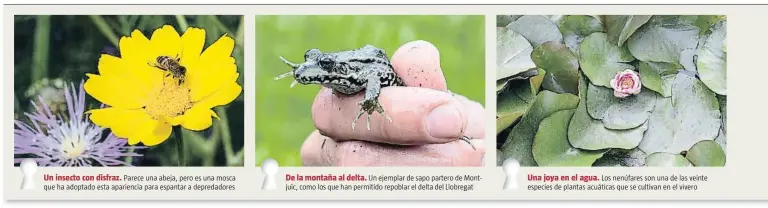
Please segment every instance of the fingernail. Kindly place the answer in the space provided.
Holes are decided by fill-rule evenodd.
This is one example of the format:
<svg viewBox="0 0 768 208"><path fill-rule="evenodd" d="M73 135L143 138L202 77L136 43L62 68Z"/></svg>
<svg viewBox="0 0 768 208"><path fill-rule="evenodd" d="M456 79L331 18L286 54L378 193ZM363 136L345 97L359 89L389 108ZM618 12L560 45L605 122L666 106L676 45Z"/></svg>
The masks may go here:
<svg viewBox="0 0 768 208"><path fill-rule="evenodd" d="M461 135L463 124L463 119L456 105L451 103L447 103L437 107L427 116L427 130L430 136L437 138L445 138L445 139L457 137Z"/></svg>

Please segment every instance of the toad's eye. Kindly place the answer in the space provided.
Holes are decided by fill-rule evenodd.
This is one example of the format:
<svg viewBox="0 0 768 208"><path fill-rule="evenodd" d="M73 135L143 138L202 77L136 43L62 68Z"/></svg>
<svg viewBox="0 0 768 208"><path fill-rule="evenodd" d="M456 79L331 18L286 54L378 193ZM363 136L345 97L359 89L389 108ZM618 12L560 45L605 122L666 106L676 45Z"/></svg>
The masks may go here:
<svg viewBox="0 0 768 208"><path fill-rule="evenodd" d="M328 68L334 65L334 63L332 59L328 57L324 57L319 60L319 65L320 63L321 67Z"/></svg>

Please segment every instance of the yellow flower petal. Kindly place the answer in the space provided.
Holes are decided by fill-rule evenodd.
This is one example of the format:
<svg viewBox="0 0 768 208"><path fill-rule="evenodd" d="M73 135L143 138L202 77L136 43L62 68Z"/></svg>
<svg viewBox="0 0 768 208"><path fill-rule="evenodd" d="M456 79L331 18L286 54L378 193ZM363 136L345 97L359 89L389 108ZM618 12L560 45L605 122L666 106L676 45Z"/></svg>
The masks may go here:
<svg viewBox="0 0 768 208"><path fill-rule="evenodd" d="M191 91L192 101L198 101L223 87L226 82L237 76L237 67L234 59L231 55L234 45L234 40L230 37L224 35L204 51L197 63L188 67L187 76L188 83L187 84Z"/></svg>
<svg viewBox="0 0 768 208"><path fill-rule="evenodd" d="M171 135L172 129L168 123L155 120L152 120L148 115L144 114L145 116L141 118L142 119L135 124L136 129L134 134L131 139L135 139L138 140L146 146L154 146L159 144L165 141Z"/></svg>
<svg viewBox="0 0 768 208"><path fill-rule="evenodd" d="M147 62L150 58L151 54L147 52L150 46L150 42L144 34L139 30L135 30L131 33L131 37L122 37L119 42L120 54L121 58L126 60L129 62Z"/></svg>
<svg viewBox="0 0 768 208"><path fill-rule="evenodd" d="M142 109L129 110L118 108L104 108L102 109L96 109L89 111L91 120L96 124L104 128L110 128L113 134L121 138L127 138L130 145L134 145L140 142L147 146L153 146L161 143L169 137L171 132L171 127L166 123L151 119L147 113Z"/></svg>
<svg viewBox="0 0 768 208"><path fill-rule="evenodd" d="M168 25L164 25L163 27L155 30L152 35L150 42L152 48L151 52L151 57L164 56L176 57L180 57L179 54L180 54L182 45L180 36L178 32L172 26Z"/></svg>
<svg viewBox="0 0 768 208"><path fill-rule="evenodd" d="M193 65L198 61L206 40L205 37L206 33L204 29L189 27L184 33L181 37L182 48L181 53L181 64L184 66L188 66Z"/></svg>
<svg viewBox="0 0 768 208"><path fill-rule="evenodd" d="M184 115L179 117L182 117L182 121L181 125L185 128L190 130L199 131L206 129L212 125L212 116L219 117L211 109L205 108L198 106L197 107L193 106L190 110L186 111Z"/></svg>
<svg viewBox="0 0 768 208"><path fill-rule="evenodd" d="M128 109L133 109L140 108L144 106L148 98L149 91L140 87L136 87L137 80L133 79L130 77L106 76L101 76L93 74L87 74L88 78L84 85L84 88L87 93L99 101L110 106Z"/></svg>
<svg viewBox="0 0 768 208"><path fill-rule="evenodd" d="M131 88L137 88L142 91L150 91L155 86L156 86L162 82L162 73L158 70L151 69L147 64L138 64L138 65L124 59L105 54L100 57L98 65L100 76L120 77L117 79L126 79L132 81Z"/></svg>
<svg viewBox="0 0 768 208"><path fill-rule="evenodd" d="M197 103L196 102L196 106L198 106L209 109L218 106L227 104L231 102L237 98L241 94L242 90L241 86L234 82L229 82L221 88L209 96L204 98Z"/></svg>

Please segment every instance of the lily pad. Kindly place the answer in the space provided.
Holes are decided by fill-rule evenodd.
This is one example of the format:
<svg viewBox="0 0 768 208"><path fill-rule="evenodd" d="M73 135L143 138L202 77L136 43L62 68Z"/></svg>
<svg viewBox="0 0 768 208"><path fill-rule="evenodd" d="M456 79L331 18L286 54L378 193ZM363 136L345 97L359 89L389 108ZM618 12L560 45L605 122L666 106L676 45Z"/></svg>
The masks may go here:
<svg viewBox="0 0 768 208"><path fill-rule="evenodd" d="M635 60L635 59L629 52L626 46L621 48L616 45L609 42L605 33L597 32L586 37L584 41L580 45L580 55L579 62L583 72L593 84L600 86L610 87L610 81L618 72L630 69L634 70L634 66L626 63Z"/></svg>
<svg viewBox="0 0 768 208"><path fill-rule="evenodd" d="M652 15L607 15L603 17L607 29L608 39L613 43L618 45L616 46L622 46L625 42L633 33L650 19Z"/></svg>
<svg viewBox="0 0 768 208"><path fill-rule="evenodd" d="M703 35L709 31L712 31L710 30L709 30L712 26L713 25L718 22L725 19L726 15L698 15L695 24L700 30L700 34Z"/></svg>
<svg viewBox="0 0 768 208"><path fill-rule="evenodd" d="M727 141L726 134L722 128L719 132L718 136L714 141L719 144L722 148L722 149L726 154L727 152Z"/></svg>
<svg viewBox="0 0 768 208"><path fill-rule="evenodd" d="M700 29L693 24L693 22L679 16L661 15L651 17L647 23L642 26L631 36L627 42L631 54L639 60L649 62L679 63L680 55L683 50L690 48L696 48L698 42Z"/></svg>
<svg viewBox="0 0 768 208"><path fill-rule="evenodd" d="M645 160L648 156L643 152L636 148L630 150L620 149L612 149L606 153L599 159L592 166L611 167L640 167L645 165Z"/></svg>
<svg viewBox="0 0 768 208"><path fill-rule="evenodd" d="M667 97L671 96L672 84L674 80L676 74L680 68L680 66L676 64L671 63L655 62L639 62L639 69L641 81L643 86L658 93L662 96Z"/></svg>
<svg viewBox="0 0 768 208"><path fill-rule="evenodd" d="M497 134L511 125L516 120L523 115L535 98L532 87L529 80L516 80L508 82L509 86L497 97L498 100L496 114L497 124Z"/></svg>
<svg viewBox="0 0 768 208"><path fill-rule="evenodd" d="M518 33L522 34L530 43L534 47L535 47L546 42L552 41L560 43L564 42L563 41L563 37L556 24L552 20L547 17L539 15L525 15L507 25L507 29L508 28Z"/></svg>
<svg viewBox="0 0 768 208"><path fill-rule="evenodd" d="M705 140L697 143L687 152L686 157L693 165L698 167L707 166L715 166L720 167L724 166L726 161L726 157L725 153L719 144L713 141L709 140Z"/></svg>
<svg viewBox="0 0 768 208"><path fill-rule="evenodd" d="M497 27L504 27L513 21L515 21L519 18L523 16L521 15L497 15L496 19L497 25Z"/></svg>
<svg viewBox="0 0 768 208"><path fill-rule="evenodd" d="M509 83L518 80L525 80L532 79L539 76L539 75L543 76L544 71L539 69L529 69L529 70L521 72L515 75L506 78L500 79L496 81L496 89L497 95L503 91L507 87ZM535 84L540 85L540 82ZM538 85L534 87L538 88Z"/></svg>
<svg viewBox="0 0 768 208"><path fill-rule="evenodd" d="M671 98L661 98L657 100L657 104L651 114L649 121L649 129L640 145L640 149L647 153L665 152L670 153L678 153L689 149L696 143L703 140L713 140L718 136L718 132L721 126L719 103L714 93L707 88L701 81L684 73L678 73L673 83Z"/></svg>
<svg viewBox="0 0 768 208"><path fill-rule="evenodd" d="M505 159L503 152L501 152L501 151L497 149L496 152L496 158L497 158L496 162L497 166L502 166Z"/></svg>
<svg viewBox="0 0 768 208"><path fill-rule="evenodd" d="M531 59L531 53L534 49L527 40L520 34L505 28L497 28L497 80L509 77L536 67L535 63Z"/></svg>
<svg viewBox="0 0 768 208"><path fill-rule="evenodd" d="M543 80L547 73L545 70L539 68L538 70L537 68L538 75L535 76L530 78L530 81L533 88L534 94L538 93L542 84Z"/></svg>
<svg viewBox="0 0 768 208"><path fill-rule="evenodd" d="M727 34L726 32L727 22L722 21L712 26L713 32L708 38L702 48L698 52L698 56L696 64L701 81L714 92L721 95L726 95L727 90L726 79L727 53L723 50L724 48L723 44Z"/></svg>
<svg viewBox="0 0 768 208"><path fill-rule="evenodd" d="M578 94L578 72L579 65L577 57L573 55L569 49L563 44L555 42L547 42L540 45L533 50L531 57L535 64L548 72L543 79L545 89L560 93L565 93Z"/></svg>
<svg viewBox="0 0 768 208"><path fill-rule="evenodd" d="M589 84L587 95L587 109L592 118L601 120L605 127L609 129L620 130L635 128L647 122L651 110L655 107L656 94L652 91L643 88L640 93L636 95L628 96L624 98L618 98L614 96L613 89L597 86Z"/></svg>
<svg viewBox="0 0 768 208"><path fill-rule="evenodd" d="M727 96L719 95L717 96L720 107L721 115L721 120L722 124L721 128L725 133L727 130Z"/></svg>
<svg viewBox="0 0 768 208"><path fill-rule="evenodd" d="M691 167L692 165L686 158L679 154L666 153L662 152L658 152L650 155L646 158L646 166L651 167Z"/></svg>
<svg viewBox="0 0 768 208"><path fill-rule="evenodd" d="M625 130L612 130L604 127L603 123L599 120L593 119L587 111L587 88L588 83L585 78L581 75L580 90L580 95L582 102L580 102L573 117L570 122L568 130L568 138L571 144L577 148L589 150L597 150L611 148L631 149L637 147L643 138L643 134L648 127L647 122L636 128Z"/></svg>
<svg viewBox="0 0 768 208"><path fill-rule="evenodd" d="M575 108L579 102L579 98L571 94L559 94L549 91L544 90L539 93L530 108L517 124L512 129L509 136L501 149L507 157L512 157L519 161L521 166L537 166L531 151L534 136L538 130L539 124L542 120L557 111L571 109Z"/></svg>
<svg viewBox="0 0 768 208"><path fill-rule="evenodd" d="M585 37L595 32L603 32L604 30L602 25L600 21L594 17L590 16L580 15L570 15L565 17L561 20L559 24L559 28L563 36L564 41L566 45L571 51L574 55L579 56L579 44L583 41Z"/></svg>
<svg viewBox="0 0 768 208"><path fill-rule="evenodd" d="M590 166L608 150L596 151L582 150L572 147L569 143L567 137L568 126L571 118L575 110L562 110L554 113L541 121L534 139L532 149L535 160L539 166Z"/></svg>

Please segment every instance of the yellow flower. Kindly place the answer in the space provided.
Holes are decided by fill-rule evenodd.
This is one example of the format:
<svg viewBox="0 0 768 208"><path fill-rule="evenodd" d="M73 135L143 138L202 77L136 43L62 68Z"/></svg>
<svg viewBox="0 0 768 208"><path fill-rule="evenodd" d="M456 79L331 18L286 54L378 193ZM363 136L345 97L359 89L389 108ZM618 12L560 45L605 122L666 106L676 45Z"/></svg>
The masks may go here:
<svg viewBox="0 0 768 208"><path fill-rule="evenodd" d="M153 146L162 143L170 136L173 126L180 125L186 129L198 131L206 129L212 125L213 117L219 117L211 108L230 103L240 95L242 88L236 81L239 75L234 59L231 55L234 45L234 40L225 34L203 52L205 41L205 30L190 27L181 36L173 27L166 25L153 32L150 40L138 30L134 30L129 37L122 37L119 43L120 57L103 54L99 59L98 70L99 74L87 74L88 78L84 86L87 93L109 107L90 111L90 118L96 124L109 129L118 137L127 138L129 144L134 145L140 142L147 146ZM187 69L182 83L167 71L156 67L158 56L167 56L173 58L180 58L179 64Z"/></svg>

